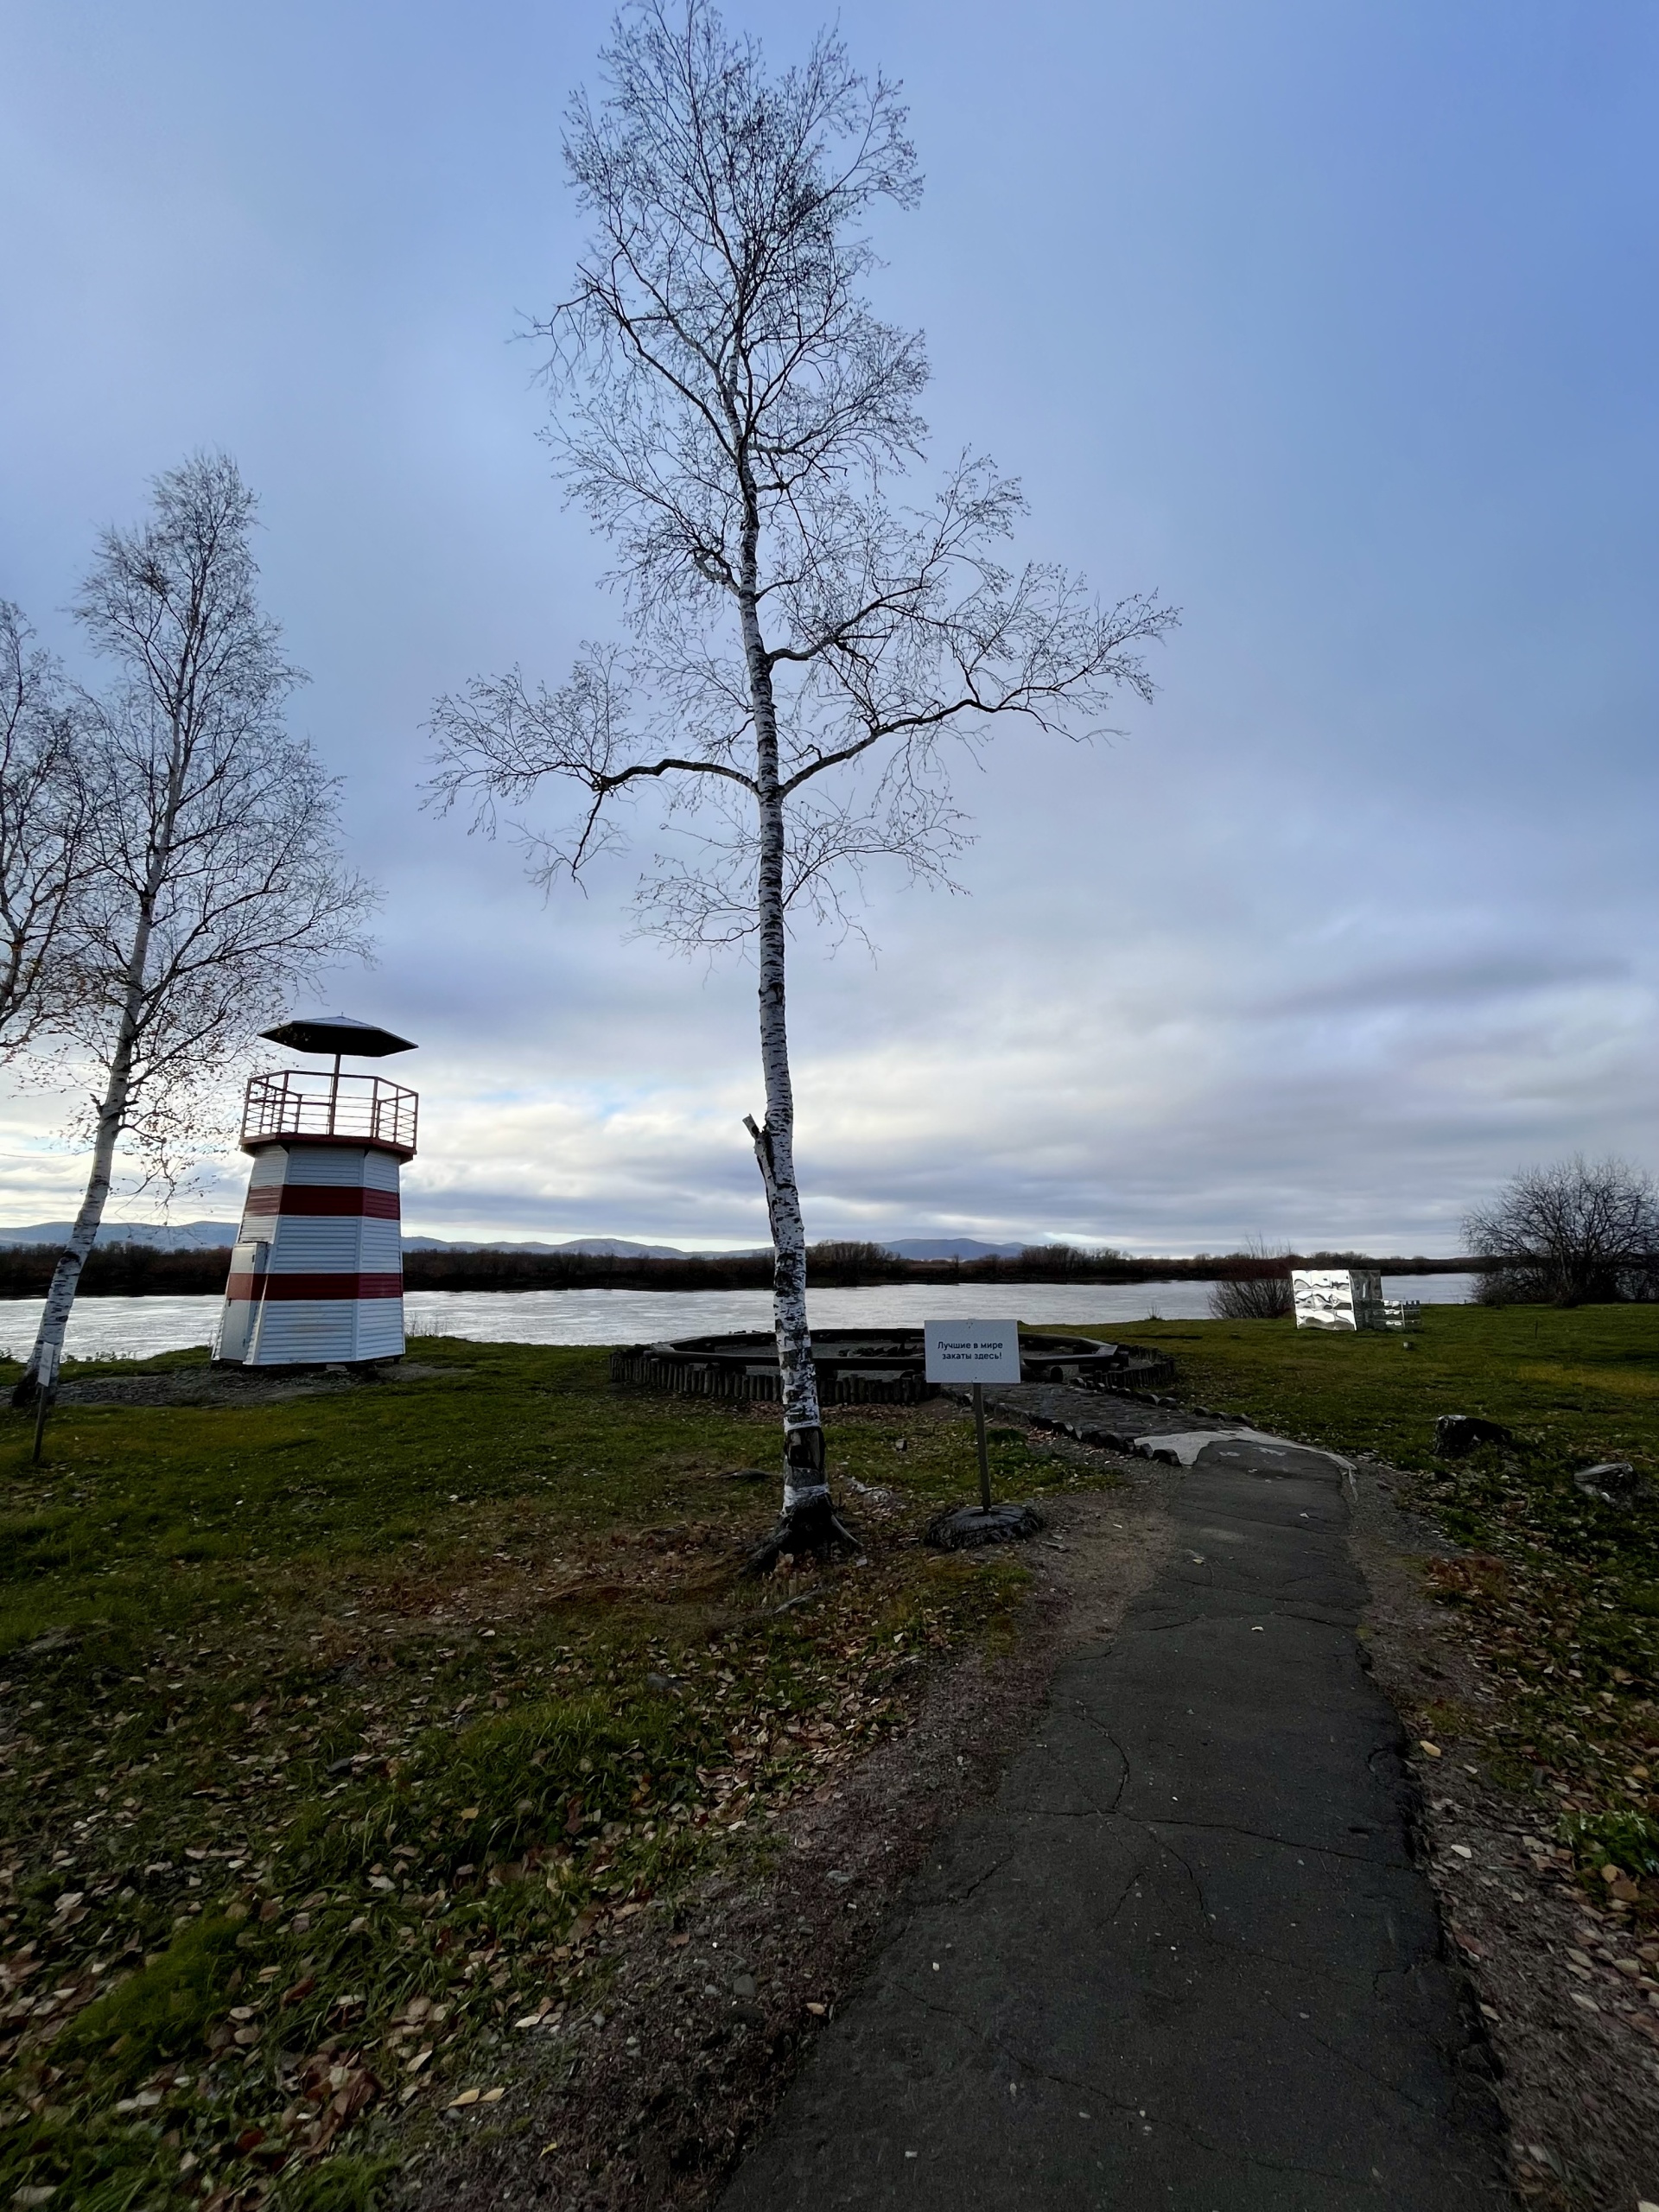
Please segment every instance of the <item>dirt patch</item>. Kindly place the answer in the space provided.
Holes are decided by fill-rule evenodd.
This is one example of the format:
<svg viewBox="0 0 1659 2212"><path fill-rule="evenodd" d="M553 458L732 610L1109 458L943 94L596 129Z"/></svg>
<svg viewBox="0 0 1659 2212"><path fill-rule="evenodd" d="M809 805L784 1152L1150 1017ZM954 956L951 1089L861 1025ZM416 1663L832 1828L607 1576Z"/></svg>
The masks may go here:
<svg viewBox="0 0 1659 2212"><path fill-rule="evenodd" d="M1168 1526L1157 1504L1164 1478L1103 1453L1077 1452L1094 1475L1111 1465L1123 1487L1046 1501L1049 1529L1020 1554L1034 1575L1014 1649L1001 1657L976 1655L940 1674L922 1696L913 1724L774 1828L746 1876L715 1876L608 1940L588 1999L517 2031L478 2098L444 2114L445 2140L408 2168L400 2202L413 2212L464 2212L503 2202L557 2204L563 2212L631 2212L647 2207L695 2212L716 2196L745 2145L776 2107L816 2033L850 1993L903 1909L903 1889L945 1825L992 1796L1005 1764L1041 1711L1056 1662L1066 1647L1110 1630L1168 1549Z"/></svg>
<svg viewBox="0 0 1659 2212"><path fill-rule="evenodd" d="M142 1375L96 1376L64 1382L56 1394L59 1404L88 1406L246 1406L343 1393L374 1385L465 1375L467 1370L408 1361L359 1368L332 1367L296 1370L249 1370L236 1365L213 1365Z"/></svg>
<svg viewBox="0 0 1659 2212"><path fill-rule="evenodd" d="M1637 1942L1619 1905L1593 1906L1554 1850L1557 1810L1542 1794L1509 1787L1492 1775L1488 1748L1469 1726L1498 1695L1468 1643L1425 1592L1424 1562L1456 1551L1427 1522L1394 1503L1408 1478L1377 1460L1358 1464L1354 1541L1373 1593L1365 1643L1376 1678L1405 1719L1423 1800L1423 1853L1450 1939L1471 1979L1502 2071L1497 2089L1511 2134L1516 2184L1523 2201L1554 2212L1624 2212L1659 2196L1659 1945Z"/></svg>

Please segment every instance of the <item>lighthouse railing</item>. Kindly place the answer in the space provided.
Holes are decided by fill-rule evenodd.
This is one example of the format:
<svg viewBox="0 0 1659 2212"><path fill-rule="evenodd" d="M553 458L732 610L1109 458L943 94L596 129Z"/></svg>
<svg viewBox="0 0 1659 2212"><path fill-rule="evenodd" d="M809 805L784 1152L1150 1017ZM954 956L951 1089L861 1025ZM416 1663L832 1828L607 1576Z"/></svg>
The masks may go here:
<svg viewBox="0 0 1659 2212"><path fill-rule="evenodd" d="M418 1098L415 1091L375 1077L282 1071L252 1077L247 1084L242 1126L242 1142L284 1137L367 1141L412 1154L416 1146Z"/></svg>

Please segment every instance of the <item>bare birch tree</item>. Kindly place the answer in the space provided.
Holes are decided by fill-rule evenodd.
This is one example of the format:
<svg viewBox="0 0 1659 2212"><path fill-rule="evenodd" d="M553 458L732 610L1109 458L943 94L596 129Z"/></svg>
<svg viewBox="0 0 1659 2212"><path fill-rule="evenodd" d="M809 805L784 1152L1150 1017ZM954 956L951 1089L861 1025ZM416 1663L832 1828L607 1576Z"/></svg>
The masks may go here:
<svg viewBox="0 0 1659 2212"><path fill-rule="evenodd" d="M372 894L336 856L337 790L307 744L285 734L283 707L302 677L282 658L277 626L260 611L251 540L257 503L227 456L199 454L156 480L150 518L135 531L107 531L74 610L95 648L116 663L118 682L97 708L86 751L90 850L79 989L63 1021L67 1036L99 1078L87 1110L92 1154L84 1199L56 1268L17 1403L54 1383L70 1310L111 1191L117 1145L124 1138L162 1172L212 1117L215 1093L228 1065L282 1007L288 990L318 963L364 949L360 931Z"/></svg>
<svg viewBox="0 0 1659 2212"><path fill-rule="evenodd" d="M913 205L920 186L895 86L855 73L837 38L821 35L803 66L770 77L753 41L728 36L709 0L642 0L614 22L601 100L574 99L563 142L566 167L593 230L569 296L543 325L556 400L550 441L562 480L612 544L629 628L626 647L588 650L569 683L551 692L514 675L477 682L435 707L442 796L474 801L485 823L550 779L570 787L575 804L564 828L536 840L536 873L573 876L619 836L618 803L661 792L670 844L642 894L645 924L681 945L753 944L766 1114L748 1122L772 1225L785 1439L784 1513L771 1550L820 1550L837 1541L805 1308L805 1243L797 1179L785 994L787 931L803 913L848 921L843 890L868 861L889 857L919 877L940 877L964 836L944 776L946 740L981 742L1000 719L1084 734L1118 685L1149 692L1139 650L1170 626L1172 613L1140 596L1104 609L1061 569L1001 558L1023 502L988 461L964 456L925 505L899 505L891 490L924 448L918 402L928 372L920 337L880 320L863 294L875 257L862 226L878 202Z"/></svg>
<svg viewBox="0 0 1659 2212"><path fill-rule="evenodd" d="M61 1019L73 999L79 965L77 932L88 840L85 762L86 713L52 656L31 646L32 631L15 604L0 601L0 1064L12 1061Z"/></svg>

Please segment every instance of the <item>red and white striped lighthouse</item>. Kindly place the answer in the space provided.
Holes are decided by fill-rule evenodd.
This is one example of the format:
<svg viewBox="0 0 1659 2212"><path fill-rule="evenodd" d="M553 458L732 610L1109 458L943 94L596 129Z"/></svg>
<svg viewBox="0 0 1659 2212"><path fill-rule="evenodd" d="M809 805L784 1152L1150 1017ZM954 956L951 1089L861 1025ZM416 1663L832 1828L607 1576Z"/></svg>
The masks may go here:
<svg viewBox="0 0 1659 2212"><path fill-rule="evenodd" d="M276 1044L334 1057L333 1073L287 1071L253 1077L248 1084L240 1143L254 1161L213 1357L251 1366L369 1361L399 1356L404 1350L399 1170L416 1151L417 1094L375 1077L340 1075L342 1056L379 1058L414 1047L386 1030L341 1015L292 1020L263 1034Z"/></svg>

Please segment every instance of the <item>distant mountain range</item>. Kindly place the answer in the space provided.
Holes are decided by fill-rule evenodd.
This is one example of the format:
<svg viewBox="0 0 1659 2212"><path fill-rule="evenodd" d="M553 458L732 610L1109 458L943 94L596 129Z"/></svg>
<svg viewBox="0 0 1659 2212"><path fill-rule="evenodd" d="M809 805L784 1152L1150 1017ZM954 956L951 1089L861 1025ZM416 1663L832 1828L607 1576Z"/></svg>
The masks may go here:
<svg viewBox="0 0 1659 2212"><path fill-rule="evenodd" d="M582 1238L562 1243L446 1240L412 1235L403 1239L405 1251L499 1251L534 1255L578 1254L622 1258L747 1257L768 1251L770 1247L749 1248L740 1253L693 1252L682 1248L613 1238ZM149 1245L165 1252L221 1248L234 1244L238 1225L236 1222L200 1221L179 1224L105 1224L97 1240L102 1248L124 1243ZM913 1260L969 1259L1017 1256L1027 1245L1020 1243L989 1243L969 1238L910 1237L881 1242L881 1248L899 1257ZM0 1230L0 1249L66 1243L73 1224L63 1221Z"/></svg>

